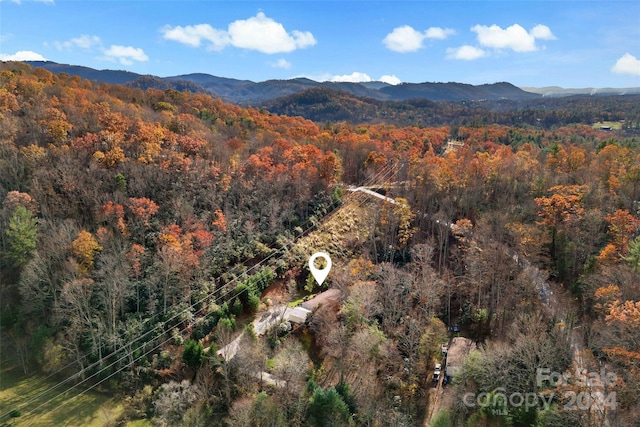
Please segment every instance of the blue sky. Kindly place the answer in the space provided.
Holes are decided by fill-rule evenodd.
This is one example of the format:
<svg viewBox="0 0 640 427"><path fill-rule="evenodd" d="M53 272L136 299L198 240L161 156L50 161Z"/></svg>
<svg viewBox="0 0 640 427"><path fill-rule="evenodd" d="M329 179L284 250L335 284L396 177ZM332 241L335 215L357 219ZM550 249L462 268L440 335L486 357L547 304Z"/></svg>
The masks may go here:
<svg viewBox="0 0 640 427"><path fill-rule="evenodd" d="M317 80L412 82L443 82L454 81L475 84L509 81L519 86L608 87L640 87L640 1L611 1L388 1L200 1L0 0L0 60L43 59L101 69L124 69L143 74L167 76L197 72L256 81L304 76Z"/></svg>

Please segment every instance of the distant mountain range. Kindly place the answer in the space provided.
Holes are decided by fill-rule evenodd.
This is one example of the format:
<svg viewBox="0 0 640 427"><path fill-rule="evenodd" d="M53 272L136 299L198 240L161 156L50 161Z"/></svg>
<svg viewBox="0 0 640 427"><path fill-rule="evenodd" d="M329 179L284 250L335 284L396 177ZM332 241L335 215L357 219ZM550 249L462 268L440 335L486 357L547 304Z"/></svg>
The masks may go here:
<svg viewBox="0 0 640 427"><path fill-rule="evenodd" d="M576 95L609 95L640 94L640 88L607 89L566 89L558 87L526 87L520 88L506 82L478 85L473 85L453 82L445 83L426 82L422 83L407 83L392 85L382 82L349 83L345 82L319 82L304 78L297 78L286 80L270 80L259 82L220 77L202 73L197 73L166 77L159 77L118 70L97 70L88 67L56 63L49 61L28 61L29 66L44 68L55 73L65 73L96 81L144 89L152 88L164 90L169 89L205 93L222 98L228 102L247 105L260 105L271 104L275 100L315 88L333 89L346 92L356 96L381 101L400 101L420 99L427 99L431 101L487 101L504 100L523 101L546 97L558 97Z"/></svg>
<svg viewBox="0 0 640 427"><path fill-rule="evenodd" d="M605 96L614 95L623 95L640 94L640 87L630 88L564 88L556 86L551 86L547 87L522 87L521 89L525 91L542 95L546 97L559 97L579 95Z"/></svg>
<svg viewBox="0 0 640 427"><path fill-rule="evenodd" d="M640 114L640 88L626 89L566 89L555 87L522 89L506 82L480 85L457 83L409 83L393 85L378 81L358 83L336 82L318 82L304 78L258 82L221 77L200 73L166 77L143 75L121 70L97 70L86 67L47 62L27 62L28 65L91 80L97 83L121 84L132 88L187 91L208 94L229 103L263 109L275 115L300 116L318 123L344 122L356 124L369 123L384 123L399 126L474 126L490 123L505 125L525 125L547 128L577 123L592 124L598 122L613 121L630 123L624 130L627 134L638 134L636 121Z"/></svg>
<svg viewBox="0 0 640 427"><path fill-rule="evenodd" d="M304 78L297 78L286 80L271 80L260 82L221 77L200 73L166 77L142 75L127 71L105 70L97 70L87 67L63 64L47 61L29 61L29 65L46 69L55 73L65 73L96 81L115 84L120 84L143 89L151 88L183 90L206 93L220 97L230 102L253 105L270 101L306 90L318 87L343 91L358 96L383 101L399 101L411 99L428 99L432 101L460 101L509 99L514 100L525 100L539 98L539 94L527 92L509 83L503 82L476 86L462 83L406 83L398 85L392 85L382 82L353 83L345 82L319 82Z"/></svg>
<svg viewBox="0 0 640 427"><path fill-rule="evenodd" d="M23 61L27 64L35 68L43 68L57 74L62 73L79 76L88 80L97 81L114 84L125 84L140 77L141 75L132 72L120 70L98 70L87 67L74 65L62 64L50 61Z"/></svg>

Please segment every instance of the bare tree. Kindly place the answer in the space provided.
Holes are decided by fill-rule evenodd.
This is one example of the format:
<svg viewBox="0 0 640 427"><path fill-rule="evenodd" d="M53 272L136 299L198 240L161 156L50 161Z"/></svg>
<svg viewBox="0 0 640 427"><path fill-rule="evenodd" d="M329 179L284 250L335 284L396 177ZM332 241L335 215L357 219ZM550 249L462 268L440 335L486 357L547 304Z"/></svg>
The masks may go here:
<svg viewBox="0 0 640 427"><path fill-rule="evenodd" d="M153 403L155 417L160 426L173 426L181 424L183 417L187 411L197 400L200 394L198 388L186 380L180 382L172 381L161 386Z"/></svg>
<svg viewBox="0 0 640 427"><path fill-rule="evenodd" d="M292 406L303 393L310 367L310 360L306 352L298 340L291 338L286 340L284 344L280 346L279 350L274 357L274 363L273 374L277 381L282 381L283 386L280 390L276 391L276 395L283 404L285 408Z"/></svg>
<svg viewBox="0 0 640 427"><path fill-rule="evenodd" d="M425 322L433 316L436 310L440 305L440 299L445 290L445 285L439 274L432 266L434 250L432 244L417 244L412 249L413 265L415 265L415 269L412 292L413 301L415 314L421 319L421 322Z"/></svg>
<svg viewBox="0 0 640 427"><path fill-rule="evenodd" d="M410 275L406 272L402 271L390 264L381 264L379 272L379 277L376 281L378 290L378 303L381 308L381 324L382 328L387 334L399 327L405 317L408 313L409 305L409 300L407 296L410 290L411 282Z"/></svg>
<svg viewBox="0 0 640 427"><path fill-rule="evenodd" d="M117 334L117 327L118 321L124 317L125 301L133 292L132 286L127 274L127 265L124 257L125 249L120 247L119 250L114 248L114 252L103 253L100 258L100 264L96 275L98 280L96 284L96 292L100 305L104 307L105 324L107 328L109 339L114 340Z"/></svg>

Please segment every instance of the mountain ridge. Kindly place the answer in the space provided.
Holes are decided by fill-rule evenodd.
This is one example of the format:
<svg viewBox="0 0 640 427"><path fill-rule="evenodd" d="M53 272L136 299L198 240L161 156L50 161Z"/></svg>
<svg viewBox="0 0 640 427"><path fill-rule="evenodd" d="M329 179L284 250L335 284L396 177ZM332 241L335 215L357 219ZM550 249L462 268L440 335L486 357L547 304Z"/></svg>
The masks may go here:
<svg viewBox="0 0 640 427"><path fill-rule="evenodd" d="M168 89L204 93L221 98L228 102L245 105L263 104L316 87L340 90L357 96L383 101L405 101L411 99L427 99L431 101L461 101L530 100L542 97L562 97L580 95L615 95L640 94L640 87L634 88L564 88L556 86L541 87L517 86L507 82L488 83L477 85L455 82L433 82L390 84L378 81L364 82L319 82L303 77L288 79L272 79L259 82L217 76L205 73L193 73L163 77L151 75L144 75L128 71L106 69L100 70L78 65L62 64L51 61L24 61L31 66L43 68L55 73L65 73L100 82L124 85L144 89L152 88L164 90Z"/></svg>
<svg viewBox="0 0 640 427"><path fill-rule="evenodd" d="M593 96L604 95L617 95L640 94L640 87L620 88L612 88L608 87L604 88L595 88L591 87L585 88L564 88L557 86L549 86L545 87L520 87L525 91L539 94L545 97L560 97L580 95L589 95Z"/></svg>
<svg viewBox="0 0 640 427"><path fill-rule="evenodd" d="M245 104L263 103L300 92L307 89L318 87L340 90L361 97L365 97L383 101L402 101L410 99L428 99L432 101L464 101L508 99L523 100L539 97L540 95L526 92L511 83L503 82L479 85L451 82L446 83L438 82L406 83L392 85L382 82L319 82L303 77L283 80L273 79L260 82L215 76L205 73L193 73L175 76L161 77L117 70L96 70L88 67L57 63L49 61L26 61L29 66L43 68L55 73L64 73L106 83L120 84L143 89L147 88L186 90L193 92L201 92L220 97L230 102Z"/></svg>

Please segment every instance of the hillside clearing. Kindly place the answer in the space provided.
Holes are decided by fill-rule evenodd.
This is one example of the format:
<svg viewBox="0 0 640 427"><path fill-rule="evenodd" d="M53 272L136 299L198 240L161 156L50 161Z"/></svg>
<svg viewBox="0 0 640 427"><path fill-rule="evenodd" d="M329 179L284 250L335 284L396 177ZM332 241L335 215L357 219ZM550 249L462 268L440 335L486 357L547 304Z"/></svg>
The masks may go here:
<svg viewBox="0 0 640 427"><path fill-rule="evenodd" d="M116 398L98 392L92 391L74 398L79 390L73 390L48 401L60 393L58 389L38 397L38 395L58 383L55 379L47 379L43 374L34 374L25 376L16 368L5 368L0 373L0 411L4 414L13 409L17 405L25 401L25 397L32 396L36 399L28 406L20 410L21 416L15 419L14 427L29 426L76 426L99 427L112 425L123 410L122 405L118 403ZM36 410L35 414L29 411Z"/></svg>
<svg viewBox="0 0 640 427"><path fill-rule="evenodd" d="M593 128L598 130L602 127L608 127L612 129L613 130L618 130L622 129L622 127L623 123L615 121L605 121L601 122L597 122L592 125Z"/></svg>

